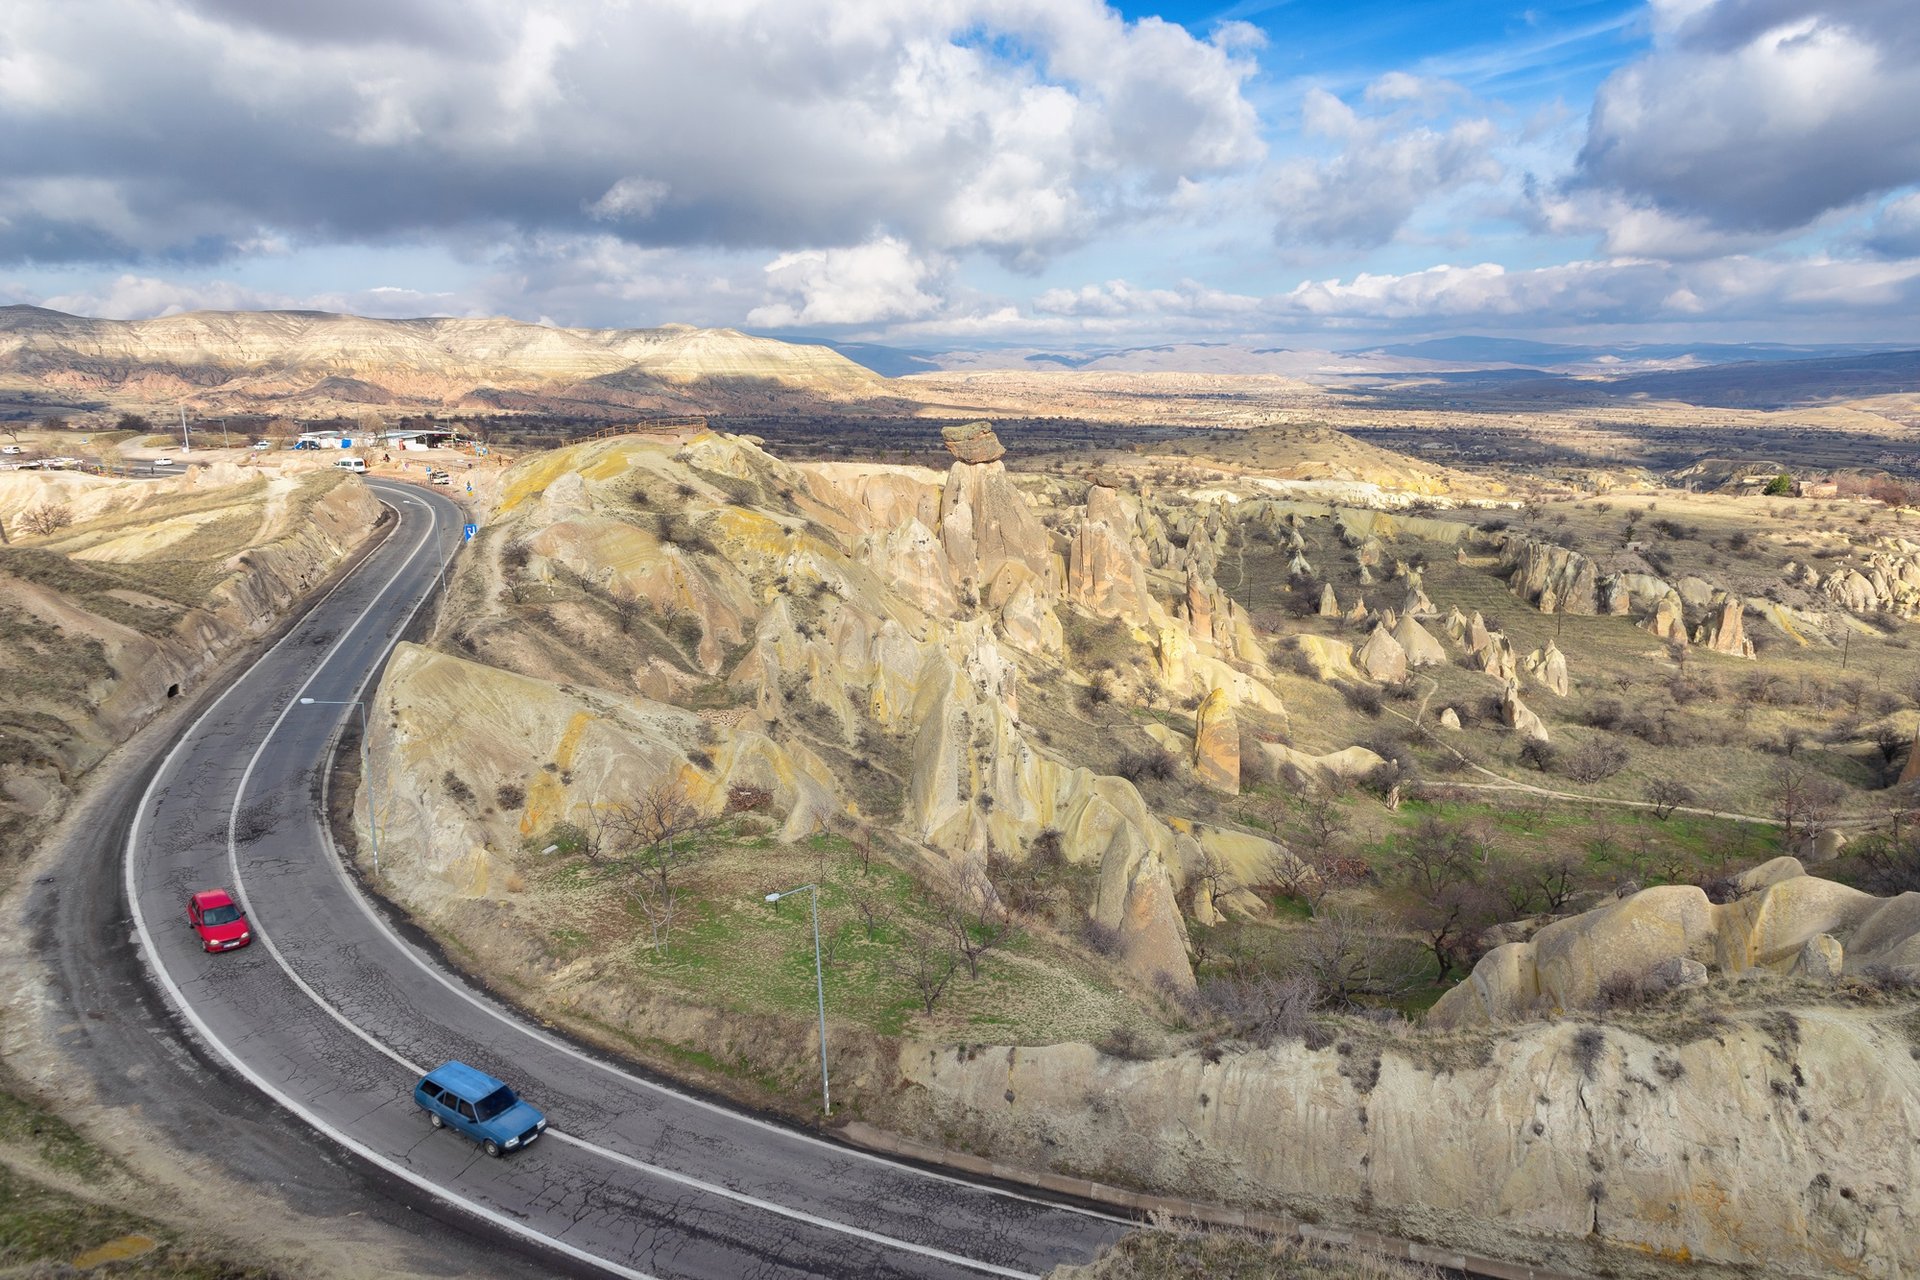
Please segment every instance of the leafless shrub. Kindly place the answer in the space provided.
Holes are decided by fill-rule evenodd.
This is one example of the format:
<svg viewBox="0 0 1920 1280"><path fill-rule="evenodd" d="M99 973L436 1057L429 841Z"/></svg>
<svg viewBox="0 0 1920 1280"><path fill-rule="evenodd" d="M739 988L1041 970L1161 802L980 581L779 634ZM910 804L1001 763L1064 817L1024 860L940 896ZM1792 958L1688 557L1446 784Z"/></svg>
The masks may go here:
<svg viewBox="0 0 1920 1280"><path fill-rule="evenodd" d="M24 511L19 518L20 528L26 533L36 536L48 536L73 524L71 508L65 504L44 503Z"/></svg>
<svg viewBox="0 0 1920 1280"><path fill-rule="evenodd" d="M1624 746L1615 742L1595 738L1567 756L1565 766L1568 776L1584 784L1594 784L1616 775L1626 766L1630 757Z"/></svg>
<svg viewBox="0 0 1920 1280"><path fill-rule="evenodd" d="M1246 978L1221 978L1209 980L1200 988L1200 1003L1205 1010L1223 1021L1231 1034L1260 1046L1306 1038L1313 1026L1312 1016L1321 999L1319 989L1311 977L1299 974L1283 976L1264 974Z"/></svg>
<svg viewBox="0 0 1920 1280"><path fill-rule="evenodd" d="M910 927L890 954L890 966L895 977L913 992L927 1015L931 1015L940 999L945 995L959 967L959 958L954 951L951 936L945 932L921 927Z"/></svg>
<svg viewBox="0 0 1920 1280"><path fill-rule="evenodd" d="M1130 748L1122 752L1114 767L1117 775L1137 784L1147 780L1166 781L1176 777L1179 771L1179 761L1168 749L1157 745L1140 748Z"/></svg>

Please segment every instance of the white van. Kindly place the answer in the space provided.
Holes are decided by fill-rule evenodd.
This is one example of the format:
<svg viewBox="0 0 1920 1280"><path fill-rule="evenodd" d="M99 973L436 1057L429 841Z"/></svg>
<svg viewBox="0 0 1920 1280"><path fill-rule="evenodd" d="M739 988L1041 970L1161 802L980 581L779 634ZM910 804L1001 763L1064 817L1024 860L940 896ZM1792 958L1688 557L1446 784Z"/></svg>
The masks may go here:
<svg viewBox="0 0 1920 1280"><path fill-rule="evenodd" d="M333 464L334 468L362 474L367 472L366 462L361 458L356 456L339 459Z"/></svg>

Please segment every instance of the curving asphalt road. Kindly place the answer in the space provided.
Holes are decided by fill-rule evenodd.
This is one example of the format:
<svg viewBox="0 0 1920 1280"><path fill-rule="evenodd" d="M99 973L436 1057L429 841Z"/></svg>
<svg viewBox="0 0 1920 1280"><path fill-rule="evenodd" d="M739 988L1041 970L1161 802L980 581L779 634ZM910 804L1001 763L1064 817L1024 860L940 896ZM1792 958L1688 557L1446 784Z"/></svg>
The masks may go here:
<svg viewBox="0 0 1920 1280"><path fill-rule="evenodd" d="M124 872L134 934L160 990L216 1059L322 1135L375 1168L381 1184L412 1197L429 1196L471 1224L515 1239L561 1268L637 1278L1038 1276L1060 1262L1082 1262L1128 1227L1121 1219L896 1164L745 1115L641 1078L525 1023L446 972L393 928L350 883L322 833L314 800L332 736L362 692L434 583L440 559L455 547L462 515L448 498L416 488L376 482L373 487L400 518L392 535L197 718L152 774L127 832ZM512 1082L547 1112L553 1127L539 1144L501 1160L487 1159L461 1137L431 1129L409 1093L422 1070L456 1057ZM187 893L213 884L232 887L248 908L256 944L221 956L202 954L183 916Z"/></svg>

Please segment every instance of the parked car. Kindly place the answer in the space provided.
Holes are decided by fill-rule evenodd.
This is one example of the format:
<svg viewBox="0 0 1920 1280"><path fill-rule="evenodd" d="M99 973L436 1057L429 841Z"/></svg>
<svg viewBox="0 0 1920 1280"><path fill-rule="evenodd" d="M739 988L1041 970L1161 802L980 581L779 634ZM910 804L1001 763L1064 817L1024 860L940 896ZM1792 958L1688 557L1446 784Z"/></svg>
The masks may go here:
<svg viewBox="0 0 1920 1280"><path fill-rule="evenodd" d="M430 483L436 485L450 486L452 482L450 473L443 470L430 470L428 474Z"/></svg>
<svg viewBox="0 0 1920 1280"><path fill-rule="evenodd" d="M339 459L333 464L334 468L357 473L366 473L367 465L364 459L357 456Z"/></svg>
<svg viewBox="0 0 1920 1280"><path fill-rule="evenodd" d="M429 1072L415 1085L414 1096L435 1128L450 1127L479 1143L486 1154L495 1158L535 1142L548 1125L540 1110L521 1099L504 1083L460 1061L449 1061Z"/></svg>
<svg viewBox="0 0 1920 1280"><path fill-rule="evenodd" d="M149 465L155 467L164 467L174 465L175 460L171 457L163 456L151 459Z"/></svg>
<svg viewBox="0 0 1920 1280"><path fill-rule="evenodd" d="M23 454L24 450L22 446L15 444L8 444L0 448L0 454L11 455L16 455Z"/></svg>
<svg viewBox="0 0 1920 1280"><path fill-rule="evenodd" d="M236 949L251 944L251 930L243 910L223 887L193 892L187 902L187 917L200 939L203 950L211 953Z"/></svg>
<svg viewBox="0 0 1920 1280"><path fill-rule="evenodd" d="M271 441L262 440L254 442L251 447L255 451L266 451L271 450L273 446Z"/></svg>

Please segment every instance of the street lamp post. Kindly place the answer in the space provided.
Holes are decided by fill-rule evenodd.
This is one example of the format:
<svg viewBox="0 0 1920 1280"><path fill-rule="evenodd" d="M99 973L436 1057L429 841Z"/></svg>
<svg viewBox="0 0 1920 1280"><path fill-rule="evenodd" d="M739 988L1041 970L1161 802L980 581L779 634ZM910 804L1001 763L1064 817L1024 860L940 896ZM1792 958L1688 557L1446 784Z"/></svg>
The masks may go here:
<svg viewBox="0 0 1920 1280"><path fill-rule="evenodd" d="M359 700L347 701L320 700L309 697L300 697L300 705L353 706L359 711L361 725L360 752L362 759L362 775L369 789L369 827L375 875L380 875L380 854L377 832L377 808L374 784L370 770L368 752L368 730L365 703Z"/></svg>
<svg viewBox="0 0 1920 1280"><path fill-rule="evenodd" d="M805 891L811 892L816 975L816 989L818 1002L824 1115L830 1116L831 1112L827 1054L826 1024L824 1014L824 985L821 961L818 906L818 888L816 884L807 884L787 891L766 894L765 901L776 905L782 898Z"/></svg>

